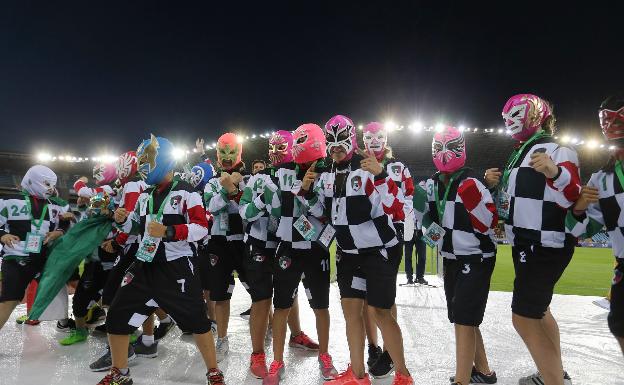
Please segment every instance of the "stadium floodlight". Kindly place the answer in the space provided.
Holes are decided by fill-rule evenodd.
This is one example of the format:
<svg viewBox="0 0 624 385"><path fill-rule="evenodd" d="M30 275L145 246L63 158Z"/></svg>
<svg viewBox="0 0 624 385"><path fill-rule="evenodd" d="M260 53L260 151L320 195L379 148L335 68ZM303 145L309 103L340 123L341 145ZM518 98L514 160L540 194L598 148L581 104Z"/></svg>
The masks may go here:
<svg viewBox="0 0 624 385"><path fill-rule="evenodd" d="M499 135L500 133L501 135L504 131L504 129L500 128L498 130Z"/></svg>
<svg viewBox="0 0 624 385"><path fill-rule="evenodd" d="M64 161L65 159L65 158L62 154L60 157L59 155L59 160Z"/></svg>
<svg viewBox="0 0 624 385"><path fill-rule="evenodd" d="M474 133L478 132L479 129L478 128L474 128L473 132L476 132Z"/></svg>
<svg viewBox="0 0 624 385"><path fill-rule="evenodd" d="M74 156L72 156L71 159L72 161L76 161L78 159Z"/></svg>
<svg viewBox="0 0 624 385"><path fill-rule="evenodd" d="M460 132L462 132L466 129L465 125L462 124L461 126L460 124L458 128Z"/></svg>
<svg viewBox="0 0 624 385"><path fill-rule="evenodd" d="M384 128L389 132L393 131L397 128L397 124L394 121L390 120L384 123Z"/></svg>
<svg viewBox="0 0 624 385"><path fill-rule="evenodd" d="M245 139L243 136L239 135L237 135L236 139L237 143L243 143Z"/></svg>
<svg viewBox="0 0 624 385"><path fill-rule="evenodd" d="M445 124L440 122L436 124L435 129L436 132L442 132L444 128Z"/></svg>
<svg viewBox="0 0 624 385"><path fill-rule="evenodd" d="M609 145L609 150L615 150L616 148L616 146L612 146L614 145L610 146Z"/></svg>
<svg viewBox="0 0 624 385"><path fill-rule="evenodd" d="M587 147L591 149L597 148L598 146L598 142L595 140L589 140L587 143Z"/></svg>
<svg viewBox="0 0 624 385"><path fill-rule="evenodd" d="M411 131L416 133L421 131L423 128L423 126L421 122L419 121L415 121L417 122L413 122L410 126L409 124L409 128Z"/></svg>
<svg viewBox="0 0 624 385"><path fill-rule="evenodd" d="M563 135L562 142L564 143L568 143L572 140L571 139L569 136L565 135L564 137Z"/></svg>
<svg viewBox="0 0 624 385"><path fill-rule="evenodd" d="M578 142L579 140L578 139L574 137L575 138L571 138L570 142L573 144L579 143Z"/></svg>
<svg viewBox="0 0 624 385"><path fill-rule="evenodd" d="M39 153L37 156L38 161L45 162L52 160L52 156L50 154L46 153Z"/></svg>
<svg viewBox="0 0 624 385"><path fill-rule="evenodd" d="M359 130L363 130L363 126L361 123L358 127Z"/></svg>
<svg viewBox="0 0 624 385"><path fill-rule="evenodd" d="M600 144L600 148L604 148L606 146L604 144Z"/></svg>
<svg viewBox="0 0 624 385"><path fill-rule="evenodd" d="M173 156L176 160L184 158L185 154L185 150L182 148L177 147L173 149L173 153L172 154Z"/></svg>
<svg viewBox="0 0 624 385"><path fill-rule="evenodd" d="M89 161L89 158L87 157L84 158L85 161Z"/></svg>
<svg viewBox="0 0 624 385"><path fill-rule="evenodd" d="M214 147L216 147L217 143L216 142L212 142L211 146Z"/></svg>

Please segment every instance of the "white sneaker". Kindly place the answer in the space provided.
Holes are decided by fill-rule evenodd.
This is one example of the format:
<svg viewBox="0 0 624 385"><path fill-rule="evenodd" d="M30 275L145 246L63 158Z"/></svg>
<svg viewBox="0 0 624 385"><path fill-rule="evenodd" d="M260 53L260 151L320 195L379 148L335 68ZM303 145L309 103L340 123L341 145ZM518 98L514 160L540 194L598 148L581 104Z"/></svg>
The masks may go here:
<svg viewBox="0 0 624 385"><path fill-rule="evenodd" d="M544 385L544 381L540 373L538 372L537 372L533 374L526 377L519 378L518 385ZM563 372L564 378L564 385L572 385L572 383L571 379L569 375L566 371Z"/></svg>
<svg viewBox="0 0 624 385"><path fill-rule="evenodd" d="M229 351L229 347L228 336L226 336L222 338L217 338L216 345L216 354L217 362L221 362L225 358Z"/></svg>
<svg viewBox="0 0 624 385"><path fill-rule="evenodd" d="M214 321L212 321L211 324L211 331L214 337L216 338L217 336L217 331L218 331L217 327L217 323Z"/></svg>

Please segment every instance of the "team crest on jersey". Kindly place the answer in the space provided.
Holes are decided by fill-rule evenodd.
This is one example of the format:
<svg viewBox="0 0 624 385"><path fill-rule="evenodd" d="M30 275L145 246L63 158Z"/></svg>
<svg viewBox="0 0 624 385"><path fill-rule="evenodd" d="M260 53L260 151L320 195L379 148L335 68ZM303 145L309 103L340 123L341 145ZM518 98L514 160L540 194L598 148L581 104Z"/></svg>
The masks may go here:
<svg viewBox="0 0 624 385"><path fill-rule="evenodd" d="M617 269L614 272L614 276L612 281L612 285L616 285L623 281L622 280L624 276L624 272L621 271Z"/></svg>
<svg viewBox="0 0 624 385"><path fill-rule="evenodd" d="M359 190L362 186L362 181L360 176L354 176L351 180L351 186L353 191L359 191Z"/></svg>
<svg viewBox="0 0 624 385"><path fill-rule="evenodd" d="M262 254L255 254L254 256L254 260L257 262L261 263L265 261L266 257Z"/></svg>
<svg viewBox="0 0 624 385"><path fill-rule="evenodd" d="M182 197L181 195L177 195L170 198L170 203L171 207L175 210L178 210L178 206L182 199Z"/></svg>
<svg viewBox="0 0 624 385"><path fill-rule="evenodd" d="M286 256L281 256L279 259L279 265L282 270L284 270L288 269L291 265L292 263L291 258L290 258Z"/></svg>
<svg viewBox="0 0 624 385"><path fill-rule="evenodd" d="M391 167L391 171L395 174L400 174L401 170L401 166L399 165L394 165Z"/></svg>
<svg viewBox="0 0 624 385"><path fill-rule="evenodd" d="M210 263L214 268L218 262L219 258L218 256L214 254L210 254Z"/></svg>

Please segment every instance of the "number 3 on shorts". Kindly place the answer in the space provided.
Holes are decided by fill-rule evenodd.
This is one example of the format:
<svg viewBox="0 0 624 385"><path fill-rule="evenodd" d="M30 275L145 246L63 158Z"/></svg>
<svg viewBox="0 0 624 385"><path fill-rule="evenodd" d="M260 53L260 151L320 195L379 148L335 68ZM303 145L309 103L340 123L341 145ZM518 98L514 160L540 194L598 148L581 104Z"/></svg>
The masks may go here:
<svg viewBox="0 0 624 385"><path fill-rule="evenodd" d="M181 286L181 292L184 293L185 293L185 279L179 279L178 281L177 279L177 284L178 282Z"/></svg>

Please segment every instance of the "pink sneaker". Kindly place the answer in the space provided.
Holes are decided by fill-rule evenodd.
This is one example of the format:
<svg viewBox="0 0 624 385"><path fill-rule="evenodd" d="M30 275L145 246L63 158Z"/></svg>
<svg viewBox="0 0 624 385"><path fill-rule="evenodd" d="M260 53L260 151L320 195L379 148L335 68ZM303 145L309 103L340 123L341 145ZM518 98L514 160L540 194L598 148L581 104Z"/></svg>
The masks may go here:
<svg viewBox="0 0 624 385"><path fill-rule="evenodd" d="M392 385L413 385L414 383L412 377L403 375L397 372L395 372L395 377L393 383L392 381Z"/></svg>
<svg viewBox="0 0 624 385"><path fill-rule="evenodd" d="M283 361L273 361L270 366L268 373L263 380L262 385L279 385L281 380L284 375L285 370L285 366Z"/></svg>
<svg viewBox="0 0 624 385"><path fill-rule="evenodd" d="M260 353L252 353L250 360L250 371L253 376L258 379L264 379L268 374L266 362L266 357L264 352Z"/></svg>
<svg viewBox="0 0 624 385"><path fill-rule="evenodd" d="M324 382L324 385L371 385L371 382L369 378L368 374L365 374L364 378L359 379L355 377L352 371L350 365L345 372L339 374L332 380Z"/></svg>
<svg viewBox="0 0 624 385"><path fill-rule="evenodd" d="M319 344L313 341L302 331L298 335L294 336L291 335L289 342L289 347L297 348L310 351L319 350Z"/></svg>
<svg viewBox="0 0 624 385"><path fill-rule="evenodd" d="M338 373L333 364L332 357L327 353L321 353L318 357L320 371L324 380L330 380L335 378L338 374Z"/></svg>

